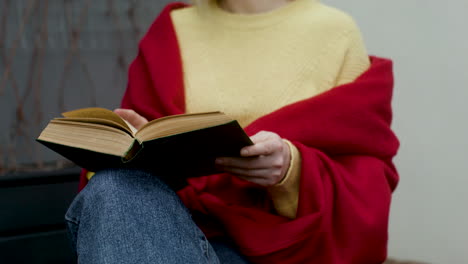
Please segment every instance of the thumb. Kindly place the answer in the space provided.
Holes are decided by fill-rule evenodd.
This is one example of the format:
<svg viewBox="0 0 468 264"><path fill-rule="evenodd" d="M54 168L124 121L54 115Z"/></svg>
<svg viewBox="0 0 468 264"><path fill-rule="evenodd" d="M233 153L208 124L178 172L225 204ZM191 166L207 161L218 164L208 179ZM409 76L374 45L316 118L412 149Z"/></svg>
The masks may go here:
<svg viewBox="0 0 468 264"><path fill-rule="evenodd" d="M140 128L148 122L147 119L135 112L134 110L130 109L121 109L119 108L114 110L115 113L128 122L133 126L138 129Z"/></svg>

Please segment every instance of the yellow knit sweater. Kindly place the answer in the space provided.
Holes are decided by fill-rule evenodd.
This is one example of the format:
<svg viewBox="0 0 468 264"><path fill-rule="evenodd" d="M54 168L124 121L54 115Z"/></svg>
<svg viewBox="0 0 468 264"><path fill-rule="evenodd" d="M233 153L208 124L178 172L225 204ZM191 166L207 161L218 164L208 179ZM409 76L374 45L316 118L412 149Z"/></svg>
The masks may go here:
<svg viewBox="0 0 468 264"><path fill-rule="evenodd" d="M185 83L186 107L188 112L221 111L237 119L244 127L257 118L284 106L316 95L338 85L352 81L369 67L368 56L359 30L352 18L340 11L322 4L315 0L295 0L280 8L269 12L251 15L243 15L230 13L219 8L215 1L211 2L207 9L202 12L195 7L174 10L171 14L179 42L182 57ZM300 170L301 165L300 154L296 148L288 142L292 155L291 165L285 178L277 185L269 189L273 202L278 213L291 218L295 218L299 196Z"/></svg>

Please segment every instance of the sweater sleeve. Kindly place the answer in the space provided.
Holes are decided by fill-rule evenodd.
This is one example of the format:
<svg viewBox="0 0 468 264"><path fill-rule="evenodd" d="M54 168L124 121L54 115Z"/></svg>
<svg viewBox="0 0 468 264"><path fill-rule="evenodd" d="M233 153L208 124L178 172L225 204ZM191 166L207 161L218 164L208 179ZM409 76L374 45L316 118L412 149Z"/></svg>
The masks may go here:
<svg viewBox="0 0 468 264"><path fill-rule="evenodd" d="M301 169L301 157L299 151L290 141L286 140L285 141L288 145L290 149L291 157L290 166L287 173L282 181L268 189L274 206L278 214L293 219L296 217L296 213L298 205L299 192L299 188Z"/></svg>

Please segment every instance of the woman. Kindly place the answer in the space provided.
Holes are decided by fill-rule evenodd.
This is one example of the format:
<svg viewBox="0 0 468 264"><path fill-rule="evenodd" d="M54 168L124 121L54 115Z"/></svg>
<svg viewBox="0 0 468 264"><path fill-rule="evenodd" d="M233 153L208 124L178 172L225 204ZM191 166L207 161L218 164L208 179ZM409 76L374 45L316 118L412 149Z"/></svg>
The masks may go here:
<svg viewBox="0 0 468 264"><path fill-rule="evenodd" d="M156 177L145 172L132 170L104 170L96 173L71 205L66 217L80 261L86 263L382 263L386 257L388 215L391 196L399 178L391 161L398 148L398 141L390 129L391 115L392 73L390 60L368 57L358 28L350 17L315 0L274 0L267 1L245 0L204 0L191 7L180 4L169 5L159 16L141 42L139 54L129 69L129 84L120 108L114 111L138 128L151 119L180 113L220 110L237 119L251 137L254 145L241 150L241 158L218 157L215 164L226 173L188 180L190 185L175 193Z"/></svg>

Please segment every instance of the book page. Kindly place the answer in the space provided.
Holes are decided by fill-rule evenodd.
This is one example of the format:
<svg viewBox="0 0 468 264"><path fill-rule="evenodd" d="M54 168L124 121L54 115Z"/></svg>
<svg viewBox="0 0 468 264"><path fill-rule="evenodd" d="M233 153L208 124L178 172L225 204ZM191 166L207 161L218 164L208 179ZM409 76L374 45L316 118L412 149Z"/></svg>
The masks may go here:
<svg viewBox="0 0 468 264"><path fill-rule="evenodd" d="M111 120L99 118L76 117L69 117L67 118L54 118L53 120L57 121L61 121L75 123L77 122L87 124L92 124L103 125L121 130L133 137L136 132L136 130L131 124L127 123L127 126L124 126L120 123L115 122Z"/></svg>
<svg viewBox="0 0 468 264"><path fill-rule="evenodd" d="M221 112L205 112L203 113L199 113L176 115L169 116L153 120L143 126L135 135L138 140L143 141L159 138L200 129L223 124L233 121L230 117Z"/></svg>
<svg viewBox="0 0 468 264"><path fill-rule="evenodd" d="M54 119L47 125L38 138L40 140L76 148L80 148L102 153L104 153L124 157L127 152L132 146L135 139L126 132L109 126L92 123L74 122Z"/></svg>
<svg viewBox="0 0 468 264"><path fill-rule="evenodd" d="M104 108L92 107L94 108L85 108L62 113L63 116L71 121L94 123L107 125L124 130L131 135L135 135L137 130L127 122L118 115L112 111Z"/></svg>

